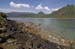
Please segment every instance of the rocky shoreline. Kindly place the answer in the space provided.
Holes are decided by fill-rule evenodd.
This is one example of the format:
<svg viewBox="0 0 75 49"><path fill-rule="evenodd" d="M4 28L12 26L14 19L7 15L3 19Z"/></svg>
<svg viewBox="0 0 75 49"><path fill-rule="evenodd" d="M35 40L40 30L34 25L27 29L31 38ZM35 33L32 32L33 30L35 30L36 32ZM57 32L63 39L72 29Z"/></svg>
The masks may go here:
<svg viewBox="0 0 75 49"><path fill-rule="evenodd" d="M70 49L70 47L67 46L64 46L60 44L54 43L54 42L51 42L52 39L46 40L49 37L47 36L48 34L45 33L45 34L40 33L40 31L39 32L40 28L34 25L33 25L33 23L18 23L16 21L12 21L12 20L6 20L6 23L4 27L6 28L4 29L2 31L0 30L0 48L3 48L3 49ZM35 26L35 27L34 26ZM38 29L39 29L39 30ZM50 41L49 41L50 40Z"/></svg>

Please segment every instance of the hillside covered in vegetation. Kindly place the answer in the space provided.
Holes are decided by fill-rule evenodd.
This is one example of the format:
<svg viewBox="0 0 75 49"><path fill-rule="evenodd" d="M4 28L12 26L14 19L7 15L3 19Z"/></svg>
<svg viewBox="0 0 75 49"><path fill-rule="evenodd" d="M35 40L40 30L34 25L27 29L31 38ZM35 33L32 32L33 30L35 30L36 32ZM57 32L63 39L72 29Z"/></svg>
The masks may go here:
<svg viewBox="0 0 75 49"><path fill-rule="evenodd" d="M68 5L64 7L63 7L57 11L55 11L50 14L45 14L42 12L36 13L38 14L24 12L13 12L7 13L8 17L15 17L28 18L75 18L75 5Z"/></svg>
<svg viewBox="0 0 75 49"><path fill-rule="evenodd" d="M50 16L56 18L75 18L75 6L73 5L68 5L62 8L57 11L56 11L49 15Z"/></svg>

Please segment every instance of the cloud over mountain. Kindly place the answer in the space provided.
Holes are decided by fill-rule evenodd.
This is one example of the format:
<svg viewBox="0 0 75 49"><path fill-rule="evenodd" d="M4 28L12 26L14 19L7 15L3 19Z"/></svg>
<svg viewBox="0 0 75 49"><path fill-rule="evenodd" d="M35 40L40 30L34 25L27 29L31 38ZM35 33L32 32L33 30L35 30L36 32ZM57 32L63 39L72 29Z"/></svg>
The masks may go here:
<svg viewBox="0 0 75 49"><path fill-rule="evenodd" d="M14 3L16 2L11 1L9 4L12 8L27 8L23 10L21 9L19 10L22 11L20 10L24 11L25 10L26 12L26 9L30 9L30 10L34 9L34 11L41 11L47 13L53 13L51 12L56 11L61 8L49 8L49 6L44 6L41 4L39 4L36 6L28 4Z"/></svg>
<svg viewBox="0 0 75 49"><path fill-rule="evenodd" d="M53 13L51 12L56 11L60 9L61 8L50 8L47 6L43 6L40 4L36 6L35 9L38 10L43 11L47 11L47 13Z"/></svg>

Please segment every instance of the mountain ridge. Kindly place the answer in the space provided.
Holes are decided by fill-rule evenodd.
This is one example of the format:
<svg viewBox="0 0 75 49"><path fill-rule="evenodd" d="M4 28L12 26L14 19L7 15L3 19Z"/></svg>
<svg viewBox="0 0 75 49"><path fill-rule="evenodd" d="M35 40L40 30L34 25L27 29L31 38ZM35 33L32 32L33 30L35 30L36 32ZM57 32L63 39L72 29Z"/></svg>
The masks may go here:
<svg viewBox="0 0 75 49"><path fill-rule="evenodd" d="M50 15L55 16L61 18L72 18L70 17L75 18L75 6L73 5L68 5L62 8L57 11L54 12Z"/></svg>
<svg viewBox="0 0 75 49"><path fill-rule="evenodd" d="M75 5L68 5L63 7L57 11L55 11L50 14L46 14L42 12L37 13L25 12L15 12L5 13L9 16L7 17L19 17L23 18L21 17L26 18L75 18Z"/></svg>

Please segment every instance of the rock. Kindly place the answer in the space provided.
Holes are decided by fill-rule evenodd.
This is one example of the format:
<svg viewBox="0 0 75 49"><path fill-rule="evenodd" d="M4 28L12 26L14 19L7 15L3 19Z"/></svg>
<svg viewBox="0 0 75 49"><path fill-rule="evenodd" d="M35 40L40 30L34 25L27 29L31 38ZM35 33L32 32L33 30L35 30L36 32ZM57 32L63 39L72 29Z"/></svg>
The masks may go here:
<svg viewBox="0 0 75 49"><path fill-rule="evenodd" d="M1 46L0 49L3 49Z"/></svg>
<svg viewBox="0 0 75 49"><path fill-rule="evenodd" d="M0 43L2 43L6 42L6 38L4 37L0 37Z"/></svg>
<svg viewBox="0 0 75 49"><path fill-rule="evenodd" d="M13 42L17 44L14 44L16 48L17 49L61 49L59 48L64 49L65 48L69 49L69 48L55 43L49 41L41 38L41 36L34 34L34 33L39 33L35 31L36 32L32 33L34 32L29 31L31 32L26 31L22 31L23 27L24 27L25 30L24 24L22 25L17 24L17 22L10 20L8 20L7 22L6 29L7 27L7 31L5 35L7 34L8 35L4 37L0 37L0 43L7 43L8 42L12 44L13 44ZM28 29L32 29L33 28L29 26L30 28ZM4 47L7 46L6 44ZM14 39L12 40L9 39ZM6 48L8 49L8 47ZM37 29L36 28L36 30L37 30ZM14 41L15 40L17 41ZM11 44L9 44L9 45L10 45ZM11 45L11 47L12 47L12 46Z"/></svg>

